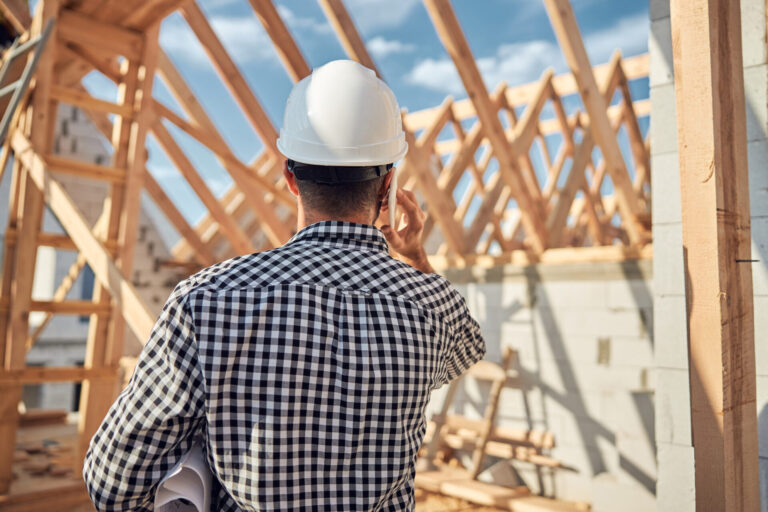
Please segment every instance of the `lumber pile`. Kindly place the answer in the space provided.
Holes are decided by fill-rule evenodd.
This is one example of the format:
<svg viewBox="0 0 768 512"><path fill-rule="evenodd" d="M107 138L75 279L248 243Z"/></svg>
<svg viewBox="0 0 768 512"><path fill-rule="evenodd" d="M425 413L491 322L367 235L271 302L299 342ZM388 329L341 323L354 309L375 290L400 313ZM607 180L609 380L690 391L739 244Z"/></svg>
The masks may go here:
<svg viewBox="0 0 768 512"><path fill-rule="evenodd" d="M500 396L505 388L519 388L519 380L509 372L516 357L516 351L507 348L501 365L486 361L481 361L468 370L465 377L451 383L441 412L433 417L428 425L415 480L416 488L457 498L481 505L513 511L574 511L589 510L589 506L581 503L569 503L533 495L525 485L512 488L479 481L478 477L485 468L485 462L488 456L499 459L520 461L554 469L569 469L561 462L545 453L555 445L554 437L550 432L509 428L495 425ZM491 387L488 400L482 420L447 413L460 383L464 378L471 378L491 383ZM458 454L462 452L471 455L472 464L462 468Z"/></svg>

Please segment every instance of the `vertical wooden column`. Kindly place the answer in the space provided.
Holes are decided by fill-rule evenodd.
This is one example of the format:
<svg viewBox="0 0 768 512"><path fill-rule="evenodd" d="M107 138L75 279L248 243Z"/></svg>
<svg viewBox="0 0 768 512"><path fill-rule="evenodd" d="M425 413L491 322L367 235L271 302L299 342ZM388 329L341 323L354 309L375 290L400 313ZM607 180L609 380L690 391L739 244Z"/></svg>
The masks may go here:
<svg viewBox="0 0 768 512"><path fill-rule="evenodd" d="M671 13L682 207L682 224L686 279L692 429L694 449L697 510L757 511L760 507L758 484L758 457L751 248L745 109L741 39L740 2L736 0L672 0Z"/></svg>
<svg viewBox="0 0 768 512"><path fill-rule="evenodd" d="M26 340L29 329L29 315L37 249L37 239L41 224L44 205L43 195L22 167L17 167L19 227L15 253L6 256L15 258L10 283L10 295L12 299L7 320L7 328L0 332L5 336L3 368L9 370L24 368L26 361ZM32 99L32 107L28 114L32 116L26 122L35 129L30 130L30 140L37 151L47 152L51 145L54 124L49 119L56 116L56 103L51 101L50 93L55 57L55 45L51 44L45 50L39 61L36 76L36 84ZM11 467L18 423L18 404L21 397L21 385L0 386L0 493L8 492L12 476ZM33 21L31 28L32 36L40 34L49 19L57 17L59 6L58 0L45 0ZM52 40L56 38L55 27Z"/></svg>
<svg viewBox="0 0 768 512"><path fill-rule="evenodd" d="M22 166L15 164L15 182L14 187L17 191L18 236L14 251L6 256L14 261L8 266L13 274L5 276L11 297L10 309L1 333L5 336L3 368L7 370L23 368L26 363L26 338L29 327L29 314L37 251L37 236L40 230L44 204L42 193L37 189ZM55 116L56 106L50 99L49 89L53 74L55 55L54 45L49 45L38 64L35 90L24 123L32 141L37 149L47 151L51 144L53 125L50 121L50 115ZM21 395L21 386L0 387L0 492L6 492L10 484L12 456L18 420L17 408ZM48 20L57 16L60 3L47 0L33 21L31 31L33 36L41 33ZM51 37L55 38L55 29ZM32 126L40 127L33 130Z"/></svg>
<svg viewBox="0 0 768 512"><path fill-rule="evenodd" d="M153 83L159 48L158 43L159 24L145 31L140 61L123 61L123 79L118 90L118 103L132 106L133 115L116 118L113 127L112 142L114 147L113 166L126 169L126 183L112 186L105 208L109 217L106 241L117 243L116 263L124 278L130 280L133 264L140 209L140 194L144 178L145 150L145 139L153 114L151 108ZM125 330L125 322L118 304L112 300L112 313L108 316L92 316L86 350L85 368L111 368L115 370L114 375L102 378L85 380L82 387L79 426L80 442L78 457L75 462L78 468L84 458L90 440L100 424L119 390L119 376L117 370L122 353ZM98 283L94 292L94 301L109 304L110 298L106 288Z"/></svg>

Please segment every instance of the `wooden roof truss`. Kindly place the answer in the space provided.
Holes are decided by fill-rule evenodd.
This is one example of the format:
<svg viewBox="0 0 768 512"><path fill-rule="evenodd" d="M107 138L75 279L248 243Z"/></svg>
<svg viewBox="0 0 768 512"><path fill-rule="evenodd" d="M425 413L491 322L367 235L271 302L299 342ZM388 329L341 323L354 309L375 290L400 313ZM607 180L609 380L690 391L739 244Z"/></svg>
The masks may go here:
<svg viewBox="0 0 768 512"><path fill-rule="evenodd" d="M141 340L146 340L155 319L130 283L142 190L148 194L183 238L172 251L177 264L198 269L230 256L280 246L294 233L296 206L281 176L282 158L276 148L277 130L195 0L40 0L32 17L18 0L1 0L0 12L28 38L38 36L49 19L57 20L47 49L38 63L34 84L18 109L0 155L0 174L13 156L9 223L6 231L0 301L0 493L8 491L21 384L54 381L83 381L80 422L81 448L77 463L119 388L117 376L126 325ZM648 147L637 120L649 113L648 100L633 102L627 82L648 75L647 55L622 60L617 53L609 64L591 68L567 0L545 0L572 73L557 76L547 70L537 83L516 87L498 86L489 95L449 0L424 0L439 36L455 64L470 99L455 101L449 97L438 107L402 115L410 149L399 170L403 186L416 191L428 213L425 238L431 245L435 262L444 266L484 262L536 262L637 257L648 253L650 240ZM240 160L157 39L161 19L179 10L265 149L252 161ZM29 312L52 314L91 315L85 366L69 368L26 368L26 354L43 328L29 331ZM112 145L113 160L105 166L54 155L52 143L57 103L73 104L86 112ZM200 222L192 226L146 166L145 137L153 137L208 210ZM249 0L294 82L306 76L311 69L271 0ZM32 301L31 292L38 246L78 251L78 258L50 301ZM212 152L233 180L233 187L217 198L169 129L171 124ZM341 0L318 0L348 54L381 75ZM101 218L92 226L59 180L67 174L110 184ZM89 95L80 80L94 69L118 85L118 98L109 102ZM86 263L93 270L97 283L92 301L73 301L65 298ZM181 115L151 96L155 79L163 81L183 111ZM41 232L41 219L45 205L56 215L67 235ZM618 146L616 132L623 126L630 140L633 178ZM585 110L567 113L561 98L579 93ZM545 176L538 175L532 152L535 145L546 168ZM547 137L559 133L560 148L551 155ZM605 196L604 180L612 181L614 192ZM596 146L604 158L594 160ZM617 92L622 101L610 104Z"/></svg>

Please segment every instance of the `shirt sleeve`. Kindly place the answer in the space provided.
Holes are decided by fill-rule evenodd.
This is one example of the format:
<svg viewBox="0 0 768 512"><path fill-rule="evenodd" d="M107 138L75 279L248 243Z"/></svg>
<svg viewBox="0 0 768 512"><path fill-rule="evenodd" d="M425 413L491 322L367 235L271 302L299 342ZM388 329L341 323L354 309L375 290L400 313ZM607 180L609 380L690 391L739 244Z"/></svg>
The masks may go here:
<svg viewBox="0 0 768 512"><path fill-rule="evenodd" d="M199 368L194 330L185 298L178 287L165 305L141 354L129 383L111 407L90 444L85 460L83 474L88 492L98 511L152 511L157 484L191 447L193 435L204 420L204 397L202 373Z"/></svg>
<svg viewBox="0 0 768 512"><path fill-rule="evenodd" d="M448 338L444 345L445 371L438 376L438 384L441 386L460 376L465 371L484 357L486 350L486 344L478 324L469 312L465 299L454 289L450 287L450 293L448 303L448 309L446 317L448 322Z"/></svg>

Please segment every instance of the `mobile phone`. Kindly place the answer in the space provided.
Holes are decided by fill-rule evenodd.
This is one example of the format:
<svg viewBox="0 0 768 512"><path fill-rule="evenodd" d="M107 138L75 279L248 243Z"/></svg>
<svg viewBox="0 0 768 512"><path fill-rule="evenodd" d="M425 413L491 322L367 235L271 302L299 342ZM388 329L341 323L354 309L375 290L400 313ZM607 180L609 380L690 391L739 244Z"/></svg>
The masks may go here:
<svg viewBox="0 0 768 512"><path fill-rule="evenodd" d="M392 169L393 176L390 184L388 200L388 204L389 224L394 231L398 227L395 225L396 217L396 212L397 202L396 197L398 185L397 180L396 168Z"/></svg>

